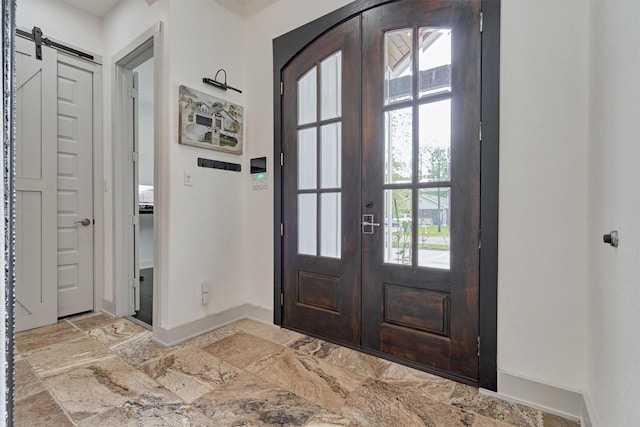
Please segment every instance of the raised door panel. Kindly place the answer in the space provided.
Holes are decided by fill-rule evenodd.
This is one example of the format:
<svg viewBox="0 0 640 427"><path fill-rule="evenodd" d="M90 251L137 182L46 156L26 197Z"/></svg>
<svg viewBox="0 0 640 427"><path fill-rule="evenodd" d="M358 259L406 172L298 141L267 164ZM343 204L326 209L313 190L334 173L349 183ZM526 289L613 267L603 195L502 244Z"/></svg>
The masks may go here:
<svg viewBox="0 0 640 427"><path fill-rule="evenodd" d="M57 213L58 253L57 289L58 293L58 315L63 316L93 310L93 195L92 163L93 141L93 76L91 72L65 63L59 63L57 82L57 164L58 168L57 185L58 209Z"/></svg>
<svg viewBox="0 0 640 427"><path fill-rule="evenodd" d="M42 47L42 60L35 59L35 43L17 37L16 42L16 241L16 253L16 332L55 323L57 319L56 276L56 251L57 241L55 220L56 216L56 164L54 160L56 155L56 93L55 84L57 52L45 46Z"/></svg>

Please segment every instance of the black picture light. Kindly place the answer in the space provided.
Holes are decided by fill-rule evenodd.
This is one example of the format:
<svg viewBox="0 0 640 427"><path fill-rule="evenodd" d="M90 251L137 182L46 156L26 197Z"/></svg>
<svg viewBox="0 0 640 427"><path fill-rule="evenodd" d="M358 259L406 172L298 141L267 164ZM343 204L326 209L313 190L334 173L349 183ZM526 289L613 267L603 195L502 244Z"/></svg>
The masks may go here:
<svg viewBox="0 0 640 427"><path fill-rule="evenodd" d="M208 77L203 78L203 83L211 85L217 88L225 91L229 89L233 90L239 93L242 93L242 91L227 84L227 74L225 69L219 69L213 79L207 78ZM218 76L220 72L224 72L224 83L217 80Z"/></svg>

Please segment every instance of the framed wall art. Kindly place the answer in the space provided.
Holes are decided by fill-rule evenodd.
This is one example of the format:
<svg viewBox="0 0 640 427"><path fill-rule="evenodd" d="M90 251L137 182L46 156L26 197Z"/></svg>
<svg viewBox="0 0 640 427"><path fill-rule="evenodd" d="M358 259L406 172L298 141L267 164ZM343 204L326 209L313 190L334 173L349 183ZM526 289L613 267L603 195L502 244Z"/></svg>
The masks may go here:
<svg viewBox="0 0 640 427"><path fill-rule="evenodd" d="M240 155L243 151L243 128L244 116L243 107L181 85L179 89L179 142L183 144Z"/></svg>

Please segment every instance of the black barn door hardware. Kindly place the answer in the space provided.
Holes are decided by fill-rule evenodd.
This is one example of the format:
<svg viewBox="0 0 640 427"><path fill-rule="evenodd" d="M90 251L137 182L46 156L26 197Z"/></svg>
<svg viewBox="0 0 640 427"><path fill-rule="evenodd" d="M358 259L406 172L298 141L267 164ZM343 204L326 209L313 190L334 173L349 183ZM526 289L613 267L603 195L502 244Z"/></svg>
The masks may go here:
<svg viewBox="0 0 640 427"><path fill-rule="evenodd" d="M94 56L62 44L58 43L47 38L43 38L42 30L38 27L34 27L31 33L16 28L16 34L35 42L36 46L36 59L42 60L42 45L44 45L61 50L92 61L94 60Z"/></svg>
<svg viewBox="0 0 640 427"><path fill-rule="evenodd" d="M33 38L35 42L36 50L36 59L41 60L42 60L42 51L41 47L42 43L42 32L40 28L38 27L34 27L32 31Z"/></svg>

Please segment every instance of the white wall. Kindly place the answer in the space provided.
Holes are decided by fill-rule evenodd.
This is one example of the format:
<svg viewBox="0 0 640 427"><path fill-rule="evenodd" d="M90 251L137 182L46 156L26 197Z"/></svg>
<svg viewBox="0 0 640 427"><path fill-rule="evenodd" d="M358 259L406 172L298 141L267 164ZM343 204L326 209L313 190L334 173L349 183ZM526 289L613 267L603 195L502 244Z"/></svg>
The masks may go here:
<svg viewBox="0 0 640 427"><path fill-rule="evenodd" d="M586 311L587 279L586 271L587 189L588 50L587 11L580 0L546 1L542 3L534 1L503 2L502 47L500 234L499 301L499 369L570 389L585 389ZM247 99L252 111L259 109L261 114L253 114L248 128L250 157L268 154L269 164L273 165L272 56L271 39L343 5L349 1L302 3L292 0L282 0L249 19L248 69L256 71L248 84ZM249 191L247 198L247 260L251 260L252 268L246 270L247 299L251 304L273 308L273 250L273 190L266 191Z"/></svg>
<svg viewBox="0 0 640 427"><path fill-rule="evenodd" d="M640 319L639 277L640 229L636 224L640 198L638 191L639 84L640 64L636 46L640 31L633 19L640 14L640 5L630 0L539 0L513 1L502 1L501 94L500 236L498 362L499 370L569 389L588 391L602 425L630 425L640 417L636 396L640 395L640 346L636 337ZM88 33L101 25L85 15L68 42L104 55L105 105L111 105L111 57L157 21L164 20L168 46L165 56L167 97L163 101L162 145L168 152L166 176L170 224L163 242L167 247L166 283L162 289L161 326L169 329L244 303L273 309L273 173L269 177L270 190L252 190L247 159L267 155L273 169L272 39L350 2L346 0L311 2L281 0L244 21L211 0L159 0L150 8L143 0L125 0L104 19L104 41ZM177 97L180 83L245 106L245 155L236 156L177 144ZM18 26L48 28L52 37L65 39L66 24L44 26L46 16L58 16L51 0L19 0ZM212 77L219 68L227 69L229 84L242 88L244 94L220 92L201 83L202 77ZM242 174L197 168L197 156L244 164ZM621 247L615 250L600 243L602 234L616 227L621 233ZM107 184L111 182L111 128L105 125L105 167ZM200 306L200 283L209 279L214 285L209 307ZM183 186L183 171L193 173L194 187ZM105 124L111 123L111 108L105 108ZM111 188L107 186L106 199L110 208ZM27 20L23 10L34 7Z"/></svg>
<svg viewBox="0 0 640 427"><path fill-rule="evenodd" d="M252 111L245 103L244 96L232 91L224 92L202 83L203 76L213 78L218 69L223 68L227 71L227 83L242 90L248 90L244 60L246 24L238 17L212 0L181 0L171 2L170 15L172 32L170 41L171 65L169 95L167 99L169 110L168 118L169 190L171 195L168 258L170 265L167 287L168 306L166 328L170 329L246 303L243 292L244 247L245 177L249 172L245 168L239 173L197 167L197 157L243 164L246 157L178 144L178 89L181 84L208 94L246 107L244 116L251 117ZM201 305L201 283L204 279L211 282L210 304L206 306ZM193 187L184 186L184 171L192 172Z"/></svg>
<svg viewBox="0 0 640 427"><path fill-rule="evenodd" d="M140 36L159 22L163 22L165 37L167 37L170 31L168 22L169 12L168 0L157 0L151 7L144 0L122 0L103 20L104 55L103 59L104 109L103 113L104 121L104 183L105 191L104 195L105 211L105 275L104 300L109 303L115 303L115 281L113 267L114 242L113 238L113 223L114 195L113 182L114 178L112 166L113 160L113 145L112 108L114 57ZM155 100L164 117L169 107L160 99ZM164 314L159 320L166 319L166 296L161 299L163 306L158 308ZM161 60L160 66L166 69L171 57L167 54ZM168 129L168 123L163 123L162 129ZM162 268L169 268L163 264ZM161 146L167 142L162 141Z"/></svg>
<svg viewBox="0 0 640 427"><path fill-rule="evenodd" d="M246 55L246 68L251 71L251 78L247 83L247 104L251 112L247 127L248 143L247 158L267 156L269 168L279 167L279 157L275 166L273 155L273 56L272 42L273 39L347 4L349 0L330 0L318 1L280 0L274 4L253 16L247 20L248 35ZM273 247L273 172L269 172L269 190L251 190L251 177L246 176L244 187L247 189L247 202L244 221L247 239L245 256L246 268L244 269L245 299L248 303L273 310Z"/></svg>
<svg viewBox="0 0 640 427"><path fill-rule="evenodd" d="M584 390L586 366L587 274L587 190L588 106L588 10L582 0L502 1L501 56L500 175L498 319L498 369L567 389Z"/></svg>
<svg viewBox="0 0 640 427"><path fill-rule="evenodd" d="M41 28L45 37L50 37L58 41L81 48L90 52L101 55L103 51L102 26L102 21L98 18L74 8L60 0L16 0L17 11L16 18L17 27L30 31L35 25Z"/></svg>
<svg viewBox="0 0 640 427"><path fill-rule="evenodd" d="M640 28L637 23L640 15L640 3L632 0L591 0L591 112L590 119L589 228L588 233L590 302L589 306L588 391L600 426L625 426L638 425L640 413L640 228L638 220L640 211L640 87ZM602 243L602 235L614 229L620 231L620 246L616 249Z"/></svg>
<svg viewBox="0 0 640 427"><path fill-rule="evenodd" d="M161 244L166 255L157 262L163 273L159 287L160 305L155 307L158 316L156 325L166 330L198 320L208 315L241 305L244 301L242 277L244 241L244 173L197 168L197 158L202 157L244 164L244 156L237 156L178 144L178 89L181 84L244 106L244 98L234 92L222 92L202 83L202 77L213 77L219 68L226 68L229 84L243 89L245 81L244 57L245 25L242 20L211 0L158 1L150 7L142 0L125 0L105 18L105 42L107 54L113 56L159 20L163 20L166 48L162 65L164 98L156 103L162 110L161 133L159 137L163 160L161 177L163 188L164 202L167 209L164 218L167 228L162 230ZM204 279L212 284L209 306L201 305L201 283ZM193 179L193 187L184 187L184 172L191 172ZM105 123L111 123L110 111L105 116ZM105 80L110 86L111 76L105 75Z"/></svg>
<svg viewBox="0 0 640 427"><path fill-rule="evenodd" d="M168 0L156 0L150 7L145 0L121 0L119 4L104 17L103 22L104 29L105 65L112 66L112 63L106 61L106 54L111 58L139 36L146 30L160 21L168 21L169 13ZM111 91L111 81L104 79L109 88L109 94Z"/></svg>

